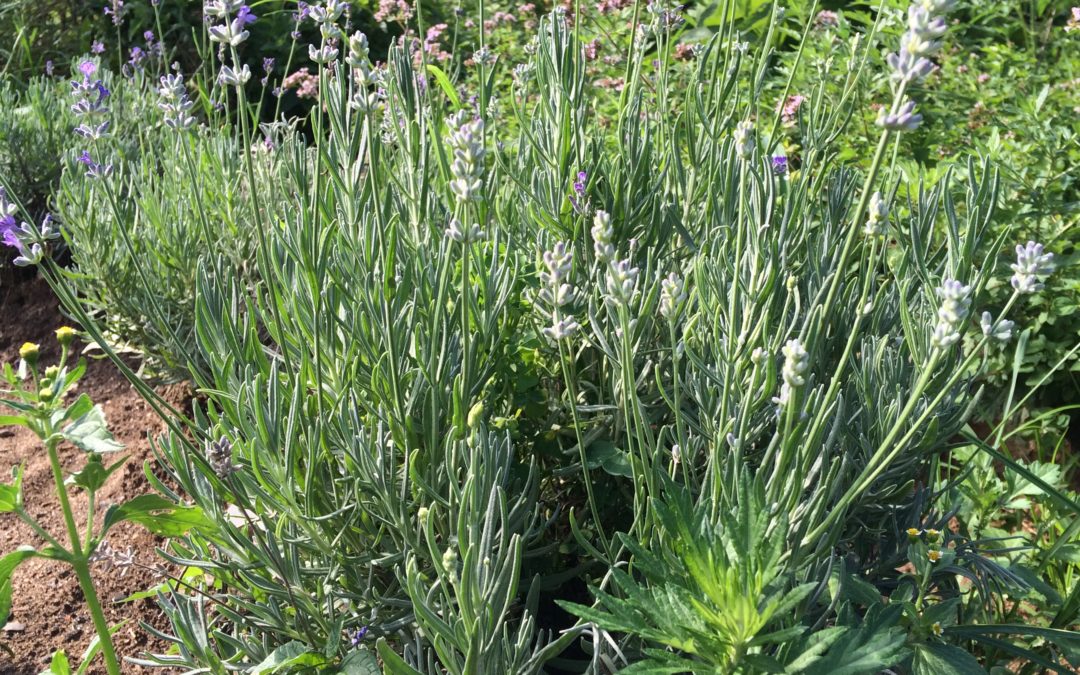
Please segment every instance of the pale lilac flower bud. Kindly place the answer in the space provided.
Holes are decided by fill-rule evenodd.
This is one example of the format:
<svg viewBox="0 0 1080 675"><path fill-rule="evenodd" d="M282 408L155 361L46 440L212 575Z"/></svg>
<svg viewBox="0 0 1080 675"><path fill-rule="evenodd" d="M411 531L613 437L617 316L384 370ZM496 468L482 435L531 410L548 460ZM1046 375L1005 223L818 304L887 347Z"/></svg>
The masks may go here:
<svg viewBox="0 0 1080 675"><path fill-rule="evenodd" d="M1016 245L1017 262L1009 265L1014 272L1010 280L1011 284L1016 291L1023 294L1033 293L1043 289L1044 285L1038 281L1038 277L1050 275L1054 269L1053 262L1053 253L1044 253L1044 246L1033 241L1029 241L1025 246Z"/></svg>
<svg viewBox="0 0 1080 675"><path fill-rule="evenodd" d="M870 199L866 222L863 231L868 236L877 236L883 234L888 216L888 207L883 198L881 192L874 192Z"/></svg>
<svg viewBox="0 0 1080 675"><path fill-rule="evenodd" d="M244 29L244 23L242 19L238 18L221 25L213 26L208 29L210 40L216 42L235 47L243 43L250 35L249 31Z"/></svg>
<svg viewBox="0 0 1080 675"><path fill-rule="evenodd" d="M329 44L325 44L317 48L314 44L308 45L309 59L315 63L326 64L335 61L338 55L338 50Z"/></svg>
<svg viewBox="0 0 1080 675"><path fill-rule="evenodd" d="M553 321L551 326L542 329L542 332L551 339L555 341L561 340L570 337L580 329L580 325L575 321L573 317L558 317L555 315L551 316Z"/></svg>
<svg viewBox="0 0 1080 675"><path fill-rule="evenodd" d="M788 341L781 350L785 360L781 371L782 381L780 395L774 400L780 407L790 402L792 394L795 388L805 385L805 379L803 375L808 368L808 354L800 340L794 339Z"/></svg>
<svg viewBox="0 0 1080 675"><path fill-rule="evenodd" d="M948 279L935 292L942 301L937 312L938 320L931 338L931 346L938 349L943 349L957 342L960 338L960 331L969 314L971 301L971 287L953 279Z"/></svg>
<svg viewBox="0 0 1080 675"><path fill-rule="evenodd" d="M455 241L461 243L469 243L481 240L486 236L478 224L474 224L470 226L463 226L459 220L455 218L450 221L448 228L445 231L446 236Z"/></svg>
<svg viewBox="0 0 1080 675"><path fill-rule="evenodd" d="M225 478L242 467L233 464L233 446L227 437L223 436L219 440L210 442L207 447L206 454L206 460L214 474L221 478Z"/></svg>
<svg viewBox="0 0 1080 675"><path fill-rule="evenodd" d="M249 81L251 74L249 67L245 64L241 69L237 70L222 64L218 79L219 83L225 86L243 86Z"/></svg>
<svg viewBox="0 0 1080 675"><path fill-rule="evenodd" d="M629 258L614 263L609 266L605 287L608 295L618 304L626 304L632 299L636 290L636 285L639 274L638 268L632 267Z"/></svg>
<svg viewBox="0 0 1080 675"><path fill-rule="evenodd" d="M348 64L354 67L366 66L369 62L369 45L367 36L363 33L358 31L351 36L348 41L349 55L346 60Z"/></svg>
<svg viewBox="0 0 1080 675"><path fill-rule="evenodd" d="M661 283L660 310L661 315L670 320L677 318L687 298L686 285L684 280L677 273L670 273Z"/></svg>
<svg viewBox="0 0 1080 675"><path fill-rule="evenodd" d="M915 112L915 102L908 98L900 107L896 113L886 113L883 109L879 115L877 122L878 125L890 131L914 131L920 126L923 118L922 115Z"/></svg>
<svg viewBox="0 0 1080 675"><path fill-rule="evenodd" d="M740 121L734 133L734 139L737 153L741 158L746 159L751 157L755 146L754 135L754 126L752 122L748 120Z"/></svg>
<svg viewBox="0 0 1080 675"><path fill-rule="evenodd" d="M613 244L613 230L610 215L605 211L599 209L594 217L594 224L591 230L593 240L595 256L600 263L609 263L615 257L615 248Z"/></svg>
<svg viewBox="0 0 1080 675"><path fill-rule="evenodd" d="M994 324L991 312L983 312L981 316L980 323L981 328L984 335L1002 343L1006 342L1012 337L1015 324L1011 321L1003 319Z"/></svg>

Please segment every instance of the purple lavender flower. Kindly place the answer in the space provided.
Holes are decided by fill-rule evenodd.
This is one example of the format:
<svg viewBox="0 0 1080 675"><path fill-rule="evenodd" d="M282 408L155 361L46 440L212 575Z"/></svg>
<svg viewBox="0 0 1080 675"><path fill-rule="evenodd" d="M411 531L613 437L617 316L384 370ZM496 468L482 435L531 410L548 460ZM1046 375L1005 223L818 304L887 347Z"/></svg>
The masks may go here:
<svg viewBox="0 0 1080 675"><path fill-rule="evenodd" d="M155 39L155 36L153 32L148 30L143 33L143 37L145 41L146 41L148 45L153 43Z"/></svg>
<svg viewBox="0 0 1080 675"><path fill-rule="evenodd" d="M146 56L145 52L140 47L136 46L131 48L130 53L129 64L134 67L139 67Z"/></svg>
<svg viewBox="0 0 1080 675"><path fill-rule="evenodd" d="M363 626L356 631L351 637L351 644L353 647L357 647L366 635L368 631L368 626Z"/></svg>
<svg viewBox="0 0 1080 675"><path fill-rule="evenodd" d="M96 64L88 60L84 60L79 64L78 69L80 73L82 73L87 80L96 72L97 68Z"/></svg>
<svg viewBox="0 0 1080 675"><path fill-rule="evenodd" d="M782 155L774 155L771 160L772 170L775 176L785 176L788 172L788 160L786 156Z"/></svg>
<svg viewBox="0 0 1080 675"><path fill-rule="evenodd" d="M275 59L272 57L264 57L262 63L264 72L268 74L273 70L275 63Z"/></svg>
<svg viewBox="0 0 1080 675"><path fill-rule="evenodd" d="M46 75L51 77L54 73L54 62L51 60L47 60L45 64L45 71Z"/></svg>
<svg viewBox="0 0 1080 675"><path fill-rule="evenodd" d="M247 5L242 5L239 9L236 18L239 22L241 26L249 25L257 20L257 16L251 12L251 8Z"/></svg>
<svg viewBox="0 0 1080 675"><path fill-rule="evenodd" d="M895 113L887 113L883 107L877 119L877 124L887 130L894 131L914 131L921 125L923 118L921 114L915 112L915 102L909 99L905 101Z"/></svg>
<svg viewBox="0 0 1080 675"><path fill-rule="evenodd" d="M585 184L587 180L587 173L584 171L580 171L577 175L577 180L573 184L573 189L579 196L583 196L585 191Z"/></svg>
<svg viewBox="0 0 1080 675"><path fill-rule="evenodd" d="M13 223L11 227L12 228L4 230L3 237L3 243L11 248L22 249L16 232L16 227Z"/></svg>
<svg viewBox="0 0 1080 675"><path fill-rule="evenodd" d="M91 52L94 54L100 54L104 53L105 49L103 42L96 40L91 44Z"/></svg>

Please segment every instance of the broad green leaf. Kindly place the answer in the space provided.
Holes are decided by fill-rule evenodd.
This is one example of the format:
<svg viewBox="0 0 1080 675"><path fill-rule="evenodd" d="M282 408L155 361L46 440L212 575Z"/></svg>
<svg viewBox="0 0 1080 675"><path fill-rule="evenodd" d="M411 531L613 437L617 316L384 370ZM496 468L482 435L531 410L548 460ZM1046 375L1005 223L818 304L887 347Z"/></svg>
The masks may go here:
<svg viewBox="0 0 1080 675"><path fill-rule="evenodd" d="M407 664L389 645L384 638L380 638L376 643L376 647L379 657L382 659L384 668L383 671L384 675L421 675L421 673Z"/></svg>
<svg viewBox="0 0 1080 675"><path fill-rule="evenodd" d="M89 461L81 471L75 472L69 476L66 482L83 488L89 491L97 491L112 474L124 464L128 456L124 457L107 467L99 461Z"/></svg>
<svg viewBox="0 0 1080 675"><path fill-rule="evenodd" d="M13 480L11 484L0 484L0 513L14 512L21 502L21 485L23 474L23 466L12 468Z"/></svg>
<svg viewBox="0 0 1080 675"><path fill-rule="evenodd" d="M95 405L86 413L78 418L63 430L63 437L84 451L103 453L114 452L123 449L124 445L116 441L107 426L104 412L100 405Z"/></svg>
<svg viewBox="0 0 1080 675"><path fill-rule="evenodd" d="M0 415L0 427L16 425L21 426L28 426L28 419L23 416Z"/></svg>
<svg viewBox="0 0 1080 675"><path fill-rule="evenodd" d="M48 670L42 671L41 675L70 675L71 671L69 662L63 650L59 650L54 653Z"/></svg>
<svg viewBox="0 0 1080 675"><path fill-rule="evenodd" d="M56 424L66 421L78 419L82 417L93 410L94 405L91 399L87 394L83 393L69 406L65 409L56 413L59 417L55 420Z"/></svg>
<svg viewBox="0 0 1080 675"><path fill-rule="evenodd" d="M343 660L340 665L337 672L341 675L381 675L381 671L378 664L378 661L374 653L366 649L357 649L348 654Z"/></svg>
<svg viewBox="0 0 1080 675"><path fill-rule="evenodd" d="M213 529L213 524L198 507L178 505L158 495L147 494L135 498L123 504L110 506L105 515L101 537L116 523L123 521L134 522L144 526L150 531L161 536L181 536L193 528Z"/></svg>
<svg viewBox="0 0 1080 675"><path fill-rule="evenodd" d="M915 655L913 666L915 675L986 675L986 671L981 667L973 655L955 646L946 644L929 643L915 646Z"/></svg>
<svg viewBox="0 0 1080 675"><path fill-rule="evenodd" d="M269 675L283 672L295 667L310 667L323 666L328 664L327 658L318 652L309 650L304 644L298 641L294 641L279 647L272 652L261 662L249 671L250 675Z"/></svg>

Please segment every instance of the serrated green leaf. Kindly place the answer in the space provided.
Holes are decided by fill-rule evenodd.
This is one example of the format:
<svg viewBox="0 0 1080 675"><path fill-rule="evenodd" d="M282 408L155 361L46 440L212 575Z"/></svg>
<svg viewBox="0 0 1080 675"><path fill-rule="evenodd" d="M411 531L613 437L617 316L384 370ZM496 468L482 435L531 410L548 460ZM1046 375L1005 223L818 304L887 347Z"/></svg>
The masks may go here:
<svg viewBox="0 0 1080 675"><path fill-rule="evenodd" d="M199 507L178 505L158 495L147 494L135 498L123 504L110 506L105 515L101 536L118 522L127 521L138 523L159 536L181 536L193 528L204 528L208 531L214 530L214 526Z"/></svg>
<svg viewBox="0 0 1080 675"><path fill-rule="evenodd" d="M86 413L64 428L62 434L64 438L81 449L87 452L107 453L122 450L124 446L115 440L107 426L104 412L100 405L95 405Z"/></svg>
<svg viewBox="0 0 1080 675"><path fill-rule="evenodd" d="M100 461L89 461L82 470L73 473L67 478L67 483L78 486L90 491L97 491L115 471L121 467L128 457L126 456L106 468Z"/></svg>
<svg viewBox="0 0 1080 675"><path fill-rule="evenodd" d="M986 671L981 667L973 655L953 645L933 643L915 645L914 675L986 675Z"/></svg>

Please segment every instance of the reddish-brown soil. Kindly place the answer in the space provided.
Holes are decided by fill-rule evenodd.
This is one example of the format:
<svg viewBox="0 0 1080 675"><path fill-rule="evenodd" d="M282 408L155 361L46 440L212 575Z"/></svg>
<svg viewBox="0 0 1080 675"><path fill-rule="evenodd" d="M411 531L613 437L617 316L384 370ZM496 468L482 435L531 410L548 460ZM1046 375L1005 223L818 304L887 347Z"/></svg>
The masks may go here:
<svg viewBox="0 0 1080 675"><path fill-rule="evenodd" d="M55 649L65 649L74 669L95 632L74 573L61 562L33 558L20 566L13 576L14 597L11 615L0 634L0 673L7 675L36 675L46 668ZM146 436L162 431L162 423L109 361L92 360L78 388L103 406L112 432L125 446L130 458L99 493L95 517L100 520L105 506L152 490L143 474L143 461L152 458ZM0 362L16 362L18 347L27 340L42 346L42 364L48 365L60 357L53 330L66 323L49 288L40 279L6 280L0 288L0 305L5 319L0 323ZM110 625L128 621L114 637L119 657L137 657L147 651L164 652L169 645L140 628L140 621L165 630L168 623L152 598L123 604L116 601L160 583L148 569L105 570L98 564L92 573ZM0 478L10 481L10 466L25 465L23 486L27 510L61 541L65 541L62 517L47 456L35 435L23 428L1 428L0 433ZM130 546L138 562L151 567L161 562L153 548L161 543L153 536L130 523L122 523L111 530L108 539L114 549L125 551ZM0 555L25 544L41 546L43 542L13 514L1 514L0 519ZM59 456L66 471L78 470L83 464L83 452L71 446L62 446ZM77 523L85 523L88 505L84 492L72 498ZM128 663L121 666L124 673L165 672L146 669ZM180 388L166 393L174 404L184 403ZM90 673L105 673L100 656Z"/></svg>

